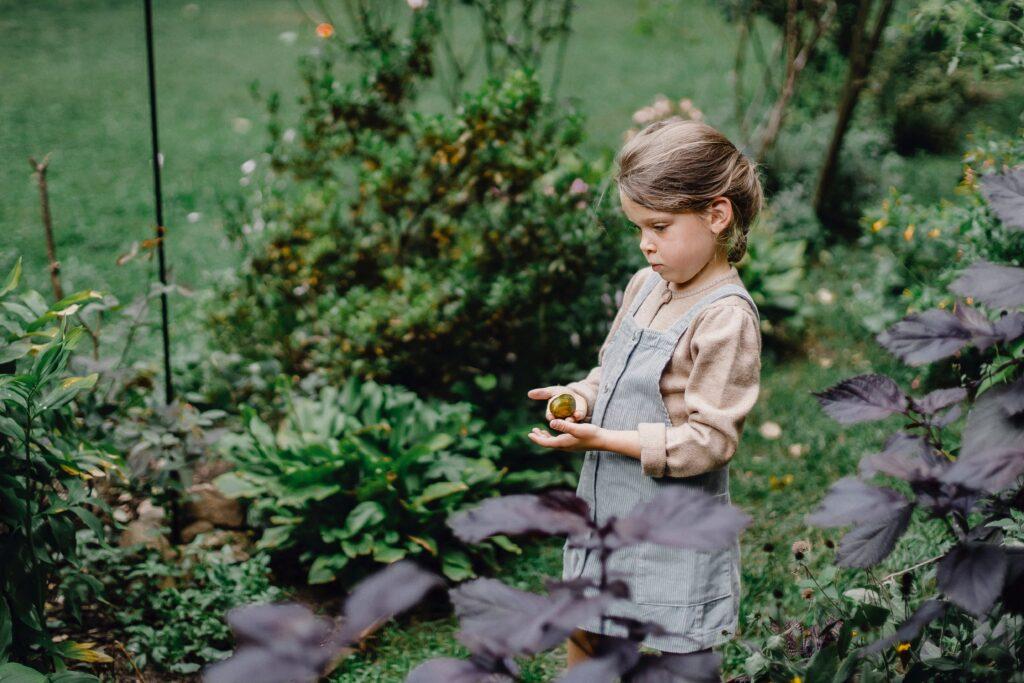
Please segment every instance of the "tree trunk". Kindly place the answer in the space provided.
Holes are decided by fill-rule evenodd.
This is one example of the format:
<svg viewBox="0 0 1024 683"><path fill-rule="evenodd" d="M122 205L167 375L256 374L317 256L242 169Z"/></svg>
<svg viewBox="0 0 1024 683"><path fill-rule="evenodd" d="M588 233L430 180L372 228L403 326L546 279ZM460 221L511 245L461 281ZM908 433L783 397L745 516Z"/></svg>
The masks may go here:
<svg viewBox="0 0 1024 683"><path fill-rule="evenodd" d="M865 32L873 0L860 0L854 26L847 76L837 109L836 123L823 166L820 173L814 196L814 209L820 221L825 222L828 217L828 203L831 187L837 174L841 149L858 101L869 74L874 56L878 49L882 33L887 23L895 0L883 0L870 36L866 36Z"/></svg>

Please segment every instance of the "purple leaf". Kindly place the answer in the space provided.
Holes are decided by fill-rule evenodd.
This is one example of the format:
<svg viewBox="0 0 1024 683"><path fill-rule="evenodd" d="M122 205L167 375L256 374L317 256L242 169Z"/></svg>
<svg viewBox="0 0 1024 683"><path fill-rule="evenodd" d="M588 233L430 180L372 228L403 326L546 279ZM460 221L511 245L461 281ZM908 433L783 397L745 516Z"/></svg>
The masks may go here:
<svg viewBox="0 0 1024 683"><path fill-rule="evenodd" d="M872 486L854 477L844 477L833 484L826 496L816 510L807 517L807 523L819 527L838 527L871 522L888 517L909 503L901 493L889 488Z"/></svg>
<svg viewBox="0 0 1024 683"><path fill-rule="evenodd" d="M281 604L254 604L233 608L227 612L226 619L240 645L252 644L257 645L271 645L283 642L293 643L309 647L317 647L323 643L334 627L332 620L317 616L305 606L293 603Z"/></svg>
<svg viewBox="0 0 1024 683"><path fill-rule="evenodd" d="M254 646L244 646L239 649L228 659L212 664L203 670L203 683L278 683L285 681L300 683L318 681L322 672L303 659L301 651L290 652Z"/></svg>
<svg viewBox="0 0 1024 683"><path fill-rule="evenodd" d="M1024 446L1013 448L998 448L993 450L962 455L942 477L943 481L956 484L980 491L996 492L1006 489L1017 480L1024 471Z"/></svg>
<svg viewBox="0 0 1024 683"><path fill-rule="evenodd" d="M1024 230L1024 167L1002 173L983 176L980 182L981 191L993 212L1007 228L1020 230Z"/></svg>
<svg viewBox="0 0 1024 683"><path fill-rule="evenodd" d="M421 664L411 671L404 683L497 683L501 681L512 681L510 677L492 672L482 667L473 660L462 660L450 658L437 658Z"/></svg>
<svg viewBox="0 0 1024 683"><path fill-rule="evenodd" d="M1024 376L1009 387L1003 395L1002 400L1002 404L1005 414L1009 417L1017 416L1024 412Z"/></svg>
<svg viewBox="0 0 1024 683"><path fill-rule="evenodd" d="M880 639L862 649L860 655L865 656L885 651L898 642L908 642L917 638L925 627L943 614L946 606L944 602L936 599L929 599L920 605L910 617L891 635Z"/></svg>
<svg viewBox="0 0 1024 683"><path fill-rule="evenodd" d="M1002 591L1007 571L1007 557L1002 547L986 543L961 543L956 546L944 557L939 561L936 576L939 589L953 602L978 617L987 614Z"/></svg>
<svg viewBox="0 0 1024 683"><path fill-rule="evenodd" d="M837 564L841 566L867 568L874 566L887 557L908 526L914 506L908 503L893 511L886 517L872 520L856 526L844 535L837 553Z"/></svg>
<svg viewBox="0 0 1024 683"><path fill-rule="evenodd" d="M735 543L739 534L751 521L750 517L731 505L719 502L716 498L701 491L682 486L668 486L648 502L637 505L626 517L616 520L613 525L614 532L606 541L610 547L619 547L646 542L692 550L713 550L727 547Z"/></svg>
<svg viewBox="0 0 1024 683"><path fill-rule="evenodd" d="M458 538L469 543L475 543L498 534L515 535L534 532L557 535L582 536L590 530L589 512L586 502L567 491L553 491L537 495L514 495L488 499L476 508L456 514L449 518L448 524Z"/></svg>
<svg viewBox="0 0 1024 683"><path fill-rule="evenodd" d="M547 597L515 589L493 579L478 579L461 585L449 592L462 628L458 637L471 651L497 657L537 653L553 647L568 637L577 624L600 615L613 598L606 595L585 598L564 590Z"/></svg>
<svg viewBox="0 0 1024 683"><path fill-rule="evenodd" d="M883 419L895 413L904 413L908 405L908 399L893 380L885 376L876 374L868 374L853 377L821 392L813 394L826 413L841 424L850 424L859 422Z"/></svg>
<svg viewBox="0 0 1024 683"><path fill-rule="evenodd" d="M440 577L425 571L408 561L399 561L387 567L357 584L345 602L344 621L337 641L344 644L356 641L368 629L415 605L432 589L443 583Z"/></svg>
<svg viewBox="0 0 1024 683"><path fill-rule="evenodd" d="M558 683L613 683L618 680L622 674L632 669L640 659L639 643L623 638L606 636L603 640L599 651L592 657L574 666L560 679Z"/></svg>
<svg viewBox="0 0 1024 683"><path fill-rule="evenodd" d="M946 427L960 418L963 413L963 406L960 404L954 406L945 412L931 418L930 423L936 427L941 429Z"/></svg>
<svg viewBox="0 0 1024 683"><path fill-rule="evenodd" d="M962 302L958 302L955 308L954 314L970 335L972 344L980 351L984 351L1000 340L994 325L981 311Z"/></svg>
<svg viewBox="0 0 1024 683"><path fill-rule="evenodd" d="M1004 448L1012 448L1024 443L1024 413L1013 414L1007 410L1007 404L1011 407L1018 405L1021 388L1019 383L992 389L982 394L975 402L969 414L962 434L961 456Z"/></svg>
<svg viewBox="0 0 1024 683"><path fill-rule="evenodd" d="M1002 343L1007 344L1012 342L1024 335L1024 313L1016 311L1002 316L993 323L993 327L998 340Z"/></svg>
<svg viewBox="0 0 1024 683"><path fill-rule="evenodd" d="M951 284L950 290L962 296L969 296L991 308L998 309L1013 309L1024 305L1024 268L997 265L983 260L974 263L965 270L956 281Z"/></svg>
<svg viewBox="0 0 1024 683"><path fill-rule="evenodd" d="M920 365L933 362L947 357L959 350L970 341L970 333L952 313L939 309L932 309L908 316L881 333L875 338L882 346L909 365Z"/></svg>
<svg viewBox="0 0 1024 683"><path fill-rule="evenodd" d="M881 452L862 458L859 465L860 476L870 478L878 472L910 482L932 477L938 469L936 459L930 446L921 436L909 434L905 432L897 432L888 438Z"/></svg>
<svg viewBox="0 0 1024 683"><path fill-rule="evenodd" d="M927 394L919 400L912 400L912 404L915 410L925 415L932 415L943 409L953 405L962 401L967 397L967 392L965 388L961 387L956 387L945 389L938 389Z"/></svg>
<svg viewBox="0 0 1024 683"><path fill-rule="evenodd" d="M695 652L697 653L680 654L644 655L629 679L631 683L674 683L680 681L691 683L714 683L721 680L721 654L714 652Z"/></svg>

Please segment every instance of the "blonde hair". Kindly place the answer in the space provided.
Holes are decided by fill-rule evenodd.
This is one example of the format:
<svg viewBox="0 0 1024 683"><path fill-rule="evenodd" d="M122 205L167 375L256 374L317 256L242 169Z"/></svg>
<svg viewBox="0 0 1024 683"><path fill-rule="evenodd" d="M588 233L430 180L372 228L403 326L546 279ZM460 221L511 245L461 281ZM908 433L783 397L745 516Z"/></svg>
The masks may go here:
<svg viewBox="0 0 1024 683"><path fill-rule="evenodd" d="M704 123L673 117L649 125L626 142L616 159L618 169L615 178L622 193L631 200L649 209L671 213L704 212L716 197L723 196L729 199L733 208L733 220L719 237L727 251L729 262L738 262L746 253L748 233L765 202L757 165L739 150L719 131Z"/></svg>

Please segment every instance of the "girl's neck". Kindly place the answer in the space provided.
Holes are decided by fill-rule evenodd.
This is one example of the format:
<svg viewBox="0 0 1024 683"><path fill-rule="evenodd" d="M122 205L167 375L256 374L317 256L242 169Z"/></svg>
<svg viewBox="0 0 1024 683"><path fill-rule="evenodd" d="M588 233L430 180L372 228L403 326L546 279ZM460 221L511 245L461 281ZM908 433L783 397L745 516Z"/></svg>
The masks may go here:
<svg viewBox="0 0 1024 683"><path fill-rule="evenodd" d="M716 280L724 278L734 271L725 254L716 254L716 256L691 278L683 283L669 282L669 289L676 293L698 289Z"/></svg>

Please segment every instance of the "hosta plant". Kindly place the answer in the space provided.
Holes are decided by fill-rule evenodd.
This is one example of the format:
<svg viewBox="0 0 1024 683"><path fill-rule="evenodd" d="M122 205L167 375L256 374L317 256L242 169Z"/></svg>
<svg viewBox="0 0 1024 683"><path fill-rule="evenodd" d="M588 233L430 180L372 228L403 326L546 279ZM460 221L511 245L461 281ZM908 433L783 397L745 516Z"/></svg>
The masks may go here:
<svg viewBox="0 0 1024 683"><path fill-rule="evenodd" d="M297 557L312 584L365 573L375 563L390 563L406 557L423 556L436 563L449 578L459 579L474 575L472 554L488 561L499 548L516 553L520 549L504 537L472 550L453 538L444 523L450 513L494 494L495 490L549 485L565 482L563 475L522 470L512 475L498 463L512 439L489 433L482 419L474 417L470 404L423 400L402 388L351 379L340 387L327 386L311 397L285 392L285 416L273 429L246 406L242 409L246 433L223 439L224 451L236 468L215 481L226 494L251 501L249 517L262 531L259 547Z"/></svg>

